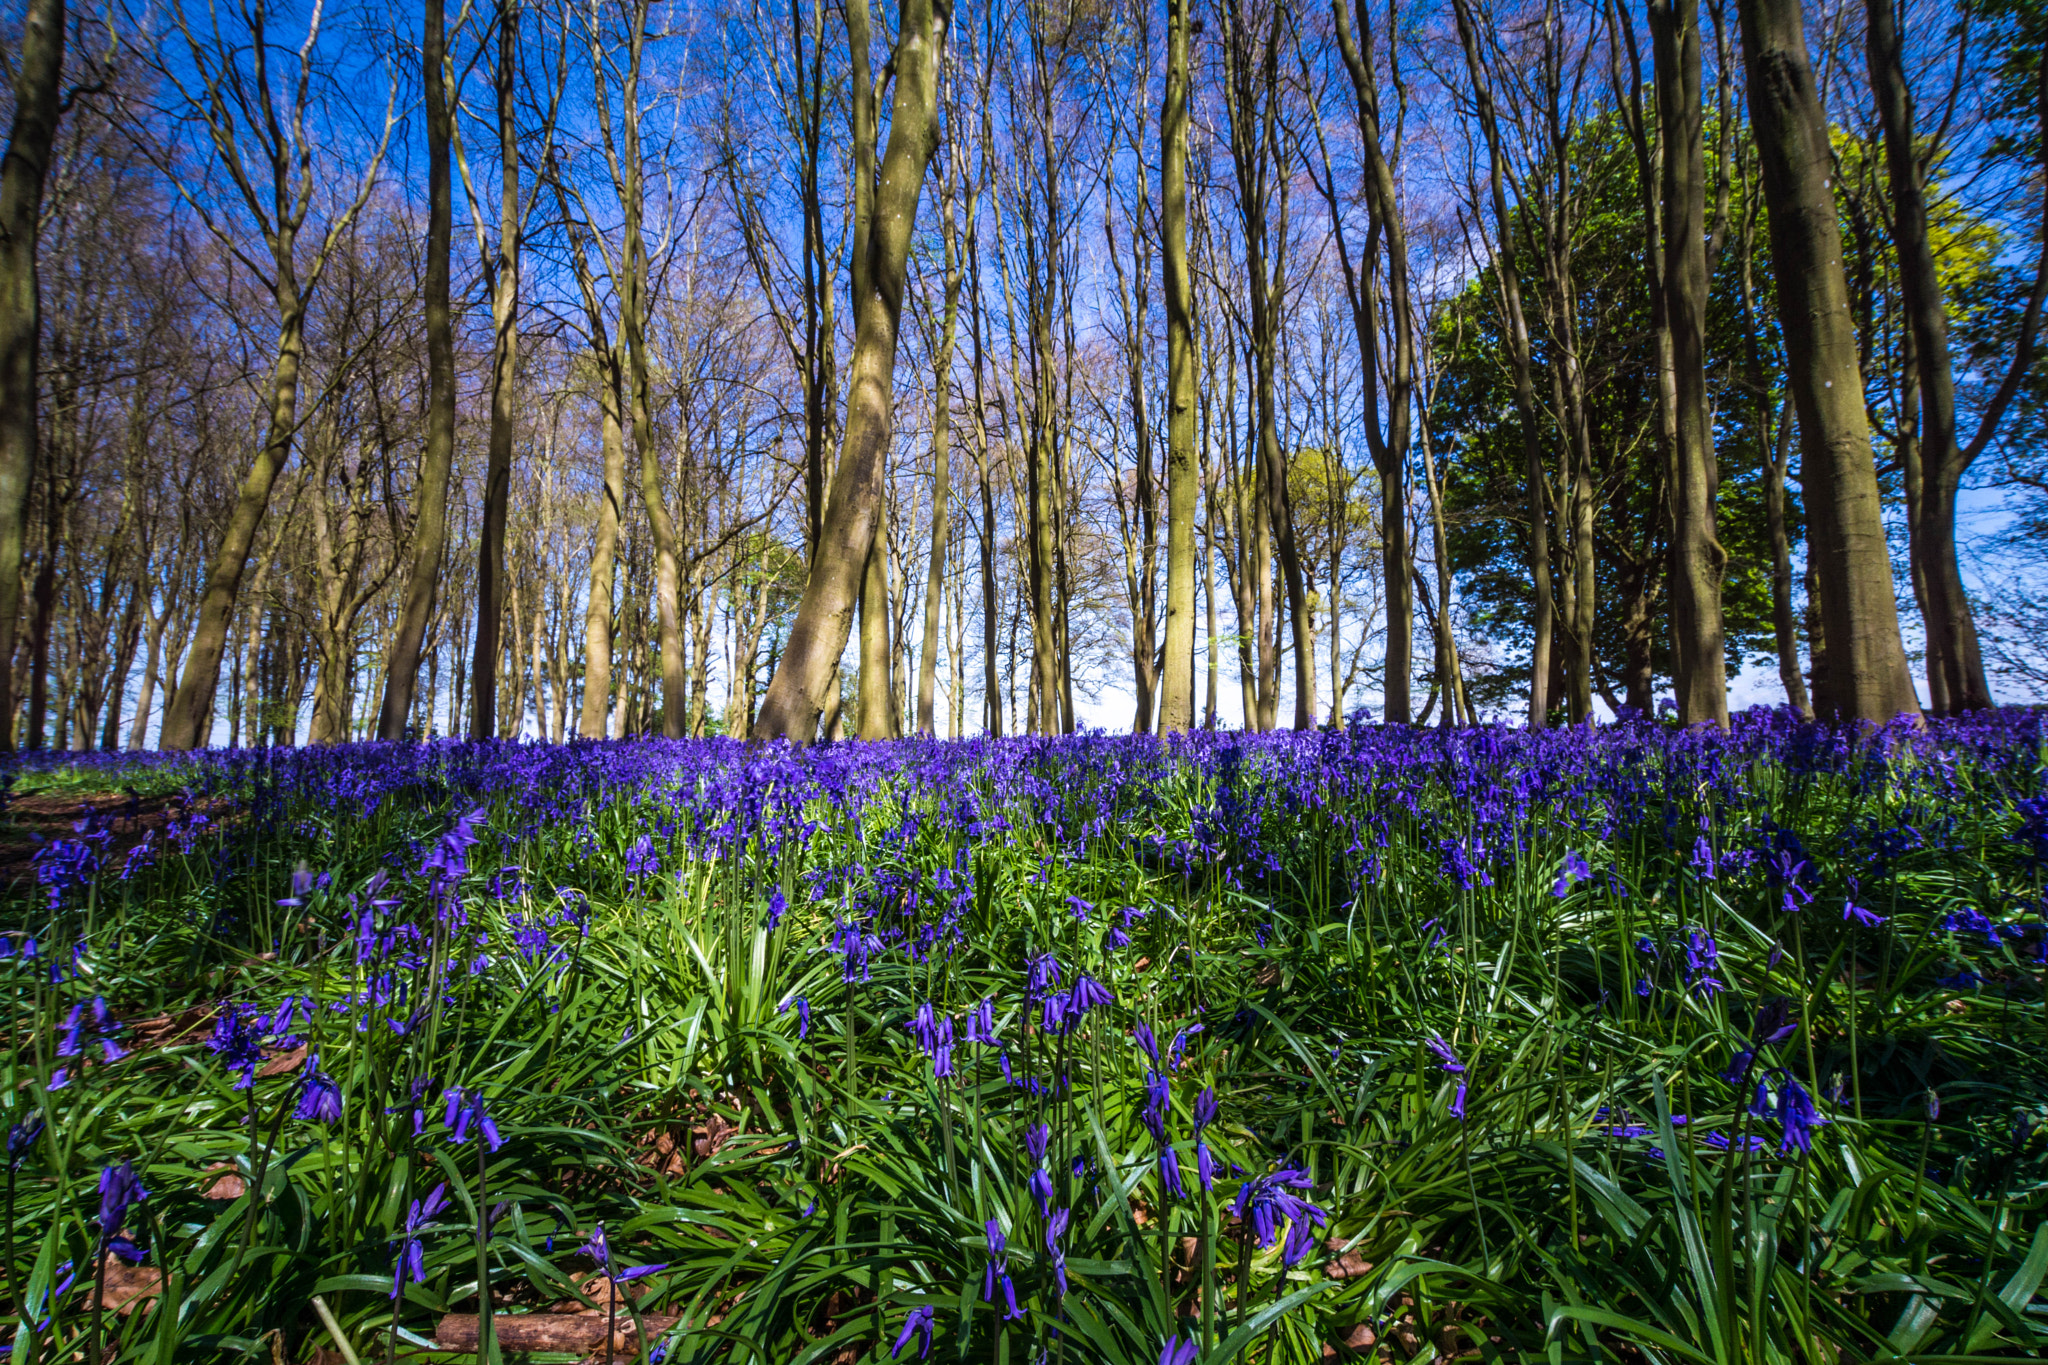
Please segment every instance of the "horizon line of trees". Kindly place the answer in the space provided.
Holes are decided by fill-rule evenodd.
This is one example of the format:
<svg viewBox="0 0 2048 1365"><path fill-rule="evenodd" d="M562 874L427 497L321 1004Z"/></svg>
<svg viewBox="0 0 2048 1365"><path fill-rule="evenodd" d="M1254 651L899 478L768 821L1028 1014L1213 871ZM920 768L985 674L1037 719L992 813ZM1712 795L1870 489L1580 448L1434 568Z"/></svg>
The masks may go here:
<svg viewBox="0 0 2048 1365"><path fill-rule="evenodd" d="M1134 730L1332 724L1374 693L1386 722L1577 724L1673 696L1679 721L1726 726L1730 676L1764 665L1800 713L1871 722L1976 710L2048 683L2048 621L2034 587L2048 528L2048 9L2038 0L1869 0L1810 11L1794 0L1063 0L871 2L423 0L415 14L329 4L142 5L26 0L0 19L13 103L0 186L0 746L173 748L468 735L821 737L1071 731L1105 688L1130 697ZM1968 544L1958 522L1996 499L2008 524Z"/></svg>

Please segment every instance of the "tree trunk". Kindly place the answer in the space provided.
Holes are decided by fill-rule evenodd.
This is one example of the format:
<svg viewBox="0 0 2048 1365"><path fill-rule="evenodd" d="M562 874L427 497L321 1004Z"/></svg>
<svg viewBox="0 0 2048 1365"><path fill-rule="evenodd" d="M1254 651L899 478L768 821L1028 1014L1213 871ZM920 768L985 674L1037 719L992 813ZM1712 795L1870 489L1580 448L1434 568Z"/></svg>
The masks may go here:
<svg viewBox="0 0 2048 1365"><path fill-rule="evenodd" d="M757 741L778 737L797 743L811 743L849 633L859 580L875 537L883 461L893 427L893 375L908 251L924 176L937 142L936 95L940 53L951 16L951 0L903 0L888 143L876 192L861 289L855 296L855 342L849 369L846 428L819 545L791 631L752 733Z"/></svg>
<svg viewBox="0 0 2048 1365"><path fill-rule="evenodd" d="M1178 733L1194 727L1195 530L1200 491L1196 457L1196 360L1194 334L1194 282L1189 260L1187 194L1188 133L1191 78L1189 53L1191 0L1168 0L1168 65L1160 120L1162 157L1162 247L1168 352L1167 575L1158 725L1162 733Z"/></svg>
<svg viewBox="0 0 2048 1365"><path fill-rule="evenodd" d="M620 378L615 354L608 345L600 355L599 395L604 476L585 613L584 684L579 732L585 738L602 739L607 735L607 711L612 685L612 658L615 563L625 489L625 461L621 412Z"/></svg>
<svg viewBox="0 0 2048 1365"><path fill-rule="evenodd" d="M65 32L64 0L29 0L15 66L15 105L4 162L0 164L0 752L14 748L13 660L17 641L28 502L38 445L38 368L41 331L38 250L42 195L59 118Z"/></svg>
<svg viewBox="0 0 2048 1365"><path fill-rule="evenodd" d="M1985 709L1993 705L1973 615L1956 556L1955 527L1956 498L1963 476L2003 417L2004 403L1995 397L1967 451L1961 446L1957 428L1954 378L1948 345L1946 308L1930 238L1922 153L1916 148L1914 104L1906 76L1893 0L1866 0L1867 62L1876 106L1882 124L1892 200L1891 229L1920 398L1918 504L1914 509L1911 548L1926 637L1929 693L1937 713ZM2037 282L2014 361L2016 374L2026 369L2040 312L2042 290ZM2042 132L2048 136L2048 67L2039 74L2042 85ZM2048 279L2047 248L2037 278Z"/></svg>
<svg viewBox="0 0 2048 1365"><path fill-rule="evenodd" d="M501 192L498 252L485 271L492 298L493 340L490 385L491 407L478 561L479 622L492 621L489 632L479 630L473 672L471 734L483 738L494 732L497 686L495 673L497 621L501 620L505 573L505 545L515 412L520 261L519 160L515 105L519 11L517 0L500 0L498 11L499 52L494 73L499 133Z"/></svg>
<svg viewBox="0 0 2048 1365"><path fill-rule="evenodd" d="M1708 279L1705 210L1705 166L1698 0L1648 0L1661 139L1662 294L1670 344L1673 411L1672 630L1677 667L1675 685L1681 723L1727 728L1726 657L1721 605L1721 583L1726 556L1716 531L1716 464L1707 401L1705 367Z"/></svg>
<svg viewBox="0 0 2048 1365"><path fill-rule="evenodd" d="M923 632L920 652L916 726L918 733L931 737L935 732L936 657L943 606L943 584L949 529L950 464L949 459L951 374L963 273L960 260L957 230L953 217L949 180L941 221L945 260L945 302L934 372L933 452L934 468L931 542L925 594ZM971 222L975 195L969 190L967 211Z"/></svg>
<svg viewBox="0 0 2048 1365"><path fill-rule="evenodd" d="M1382 718L1389 723L1407 724L1412 718L1413 626L1412 551L1406 515L1406 463L1411 442L1415 358L1405 226L1390 163L1381 143L1382 132L1376 84L1374 32L1366 0L1354 0L1357 24L1356 41L1340 0L1333 5L1338 43L1353 87L1357 124L1363 149L1369 242L1382 241L1386 249L1387 311L1394 342L1384 433L1379 425L1380 393L1374 261L1367 257L1352 292L1354 321L1361 345L1361 374L1366 391L1365 434L1380 484L1383 534L1383 570L1387 615Z"/></svg>
<svg viewBox="0 0 2048 1365"><path fill-rule="evenodd" d="M1882 724L1919 709L1903 651L1843 267L1839 223L1830 186L1832 171L1826 121L1808 61L1800 0L1738 0L1752 125L1760 160L1792 394L1798 418L1809 525L1808 552L1819 590L1825 669L1816 653L1815 707L1820 714L1840 720Z"/></svg>
<svg viewBox="0 0 2048 1365"><path fill-rule="evenodd" d="M450 304L452 185L450 161L454 117L449 98L444 0L424 0L422 60L428 158L428 217L424 290L428 383L424 449L420 471L411 560L387 667L377 730L378 739L393 742L406 739L422 648L435 603L447 538L447 497L453 462L455 411L453 332ZM321 706L316 702L315 729L320 729ZM480 585L487 596L491 579Z"/></svg>
<svg viewBox="0 0 2048 1365"><path fill-rule="evenodd" d="M1533 386L1530 338L1522 305L1519 274L1515 261L1516 239L1506 197L1505 158L1489 78L1479 47L1469 0L1454 0L1455 16L1488 155L1488 183L1495 224L1494 263L1499 279L1515 388L1516 412L1522 439L1528 530L1528 556L1532 596L1532 650L1528 723L1532 728L1547 725L1554 611L1548 532L1548 504Z"/></svg>

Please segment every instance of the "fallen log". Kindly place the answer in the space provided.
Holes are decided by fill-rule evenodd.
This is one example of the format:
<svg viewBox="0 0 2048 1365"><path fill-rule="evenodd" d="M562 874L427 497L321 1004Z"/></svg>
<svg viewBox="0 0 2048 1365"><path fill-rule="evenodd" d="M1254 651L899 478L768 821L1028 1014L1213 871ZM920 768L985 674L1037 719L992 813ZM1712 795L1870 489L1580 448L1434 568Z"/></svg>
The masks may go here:
<svg viewBox="0 0 2048 1365"><path fill-rule="evenodd" d="M584 1353L605 1348L609 1314L562 1314L528 1313L493 1315L494 1336L502 1352L567 1352ZM439 1348L452 1351L475 1351L479 1345L479 1317L474 1314L448 1314L438 1323L434 1337ZM614 1352L638 1352L639 1342L631 1315L618 1315L610 1346ZM680 1320L676 1315L647 1314L640 1319L640 1329L651 1344Z"/></svg>

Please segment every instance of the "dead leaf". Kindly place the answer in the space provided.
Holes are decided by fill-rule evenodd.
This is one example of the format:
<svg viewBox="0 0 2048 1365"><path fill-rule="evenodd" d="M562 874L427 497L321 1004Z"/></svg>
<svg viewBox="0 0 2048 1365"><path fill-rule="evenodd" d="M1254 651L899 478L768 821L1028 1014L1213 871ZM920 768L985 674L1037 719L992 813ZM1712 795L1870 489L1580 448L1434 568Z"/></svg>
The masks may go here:
<svg viewBox="0 0 2048 1365"><path fill-rule="evenodd" d="M158 1268L131 1265L110 1253L103 1258L102 1271L105 1280L101 1289L101 1304L105 1309L124 1315L132 1313L146 1300L160 1296L163 1292L164 1276Z"/></svg>
<svg viewBox="0 0 2048 1365"><path fill-rule="evenodd" d="M297 1069L306 1059L309 1054L309 1045L302 1044L290 1051L272 1055L255 1073L256 1078L268 1078L286 1074Z"/></svg>
<svg viewBox="0 0 2048 1365"><path fill-rule="evenodd" d="M202 1193L202 1197L209 1200L230 1201L241 1197L247 1191L247 1181L231 1163L222 1162L213 1164L205 1168L205 1173L226 1172L210 1184Z"/></svg>

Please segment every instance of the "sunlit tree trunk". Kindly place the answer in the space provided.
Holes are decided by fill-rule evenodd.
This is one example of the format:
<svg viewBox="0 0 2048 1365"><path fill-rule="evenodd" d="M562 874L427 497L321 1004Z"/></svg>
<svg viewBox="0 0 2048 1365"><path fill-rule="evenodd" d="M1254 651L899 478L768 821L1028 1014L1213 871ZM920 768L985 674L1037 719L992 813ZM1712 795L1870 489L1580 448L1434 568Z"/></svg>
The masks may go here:
<svg viewBox="0 0 2048 1365"><path fill-rule="evenodd" d="M895 59L890 134L877 185L860 292L855 295L856 332L849 372L846 428L820 541L792 629L753 730L754 739L782 738L801 744L812 740L849 633L858 585L873 540L882 488L882 465L893 427L893 374L908 253L922 183L937 140L936 98L939 61L951 12L950 0L904 0Z"/></svg>
<svg viewBox="0 0 2048 1365"><path fill-rule="evenodd" d="M1532 644L1528 724L1539 728L1548 722L1554 610L1548 530L1548 502L1533 384L1530 339L1523 308L1515 253L1517 244L1507 200L1505 155L1493 99L1491 78L1482 54L1469 0L1454 0L1455 15L1488 159L1488 187L1494 221L1494 264L1499 280L1524 461L1528 562L1531 582Z"/></svg>
<svg viewBox="0 0 2048 1365"><path fill-rule="evenodd" d="M423 643L436 602L447 537L447 497L453 462L455 414L455 381L450 292L452 201L451 153L453 113L450 99L444 0L424 0L422 59L428 169L424 315L428 361L426 432L417 488L409 568L387 667L377 731L378 739L395 742L406 737ZM479 698L492 695L487 675L479 668ZM480 586L485 602L494 585L487 578ZM316 730L322 712L316 701Z"/></svg>
<svg viewBox="0 0 2048 1365"><path fill-rule="evenodd" d="M41 322L37 256L43 192L59 118L65 32L64 0L30 0L14 62L15 105L4 160L0 165L0 752L14 748L13 660L17 641L28 504L38 441L38 365Z"/></svg>
<svg viewBox="0 0 2048 1365"><path fill-rule="evenodd" d="M1726 556L1718 540L1716 520L1716 467L1705 377L1708 280L1705 205L1706 178L1698 0L1648 0L1661 138L1662 293L1670 347L1673 413L1672 633L1678 666L1675 682L1680 722L1727 728L1725 645L1721 605L1721 583Z"/></svg>
<svg viewBox="0 0 2048 1365"><path fill-rule="evenodd" d="M1738 0L1751 124L1759 156L1793 399L1798 415L1809 529L1808 554L1818 587L1825 665L1816 650L1815 707L1825 717L1881 723L1919 711L1901 640L1844 272L1839 223L1830 186L1832 169L1826 122L1808 61L1800 0Z"/></svg>

